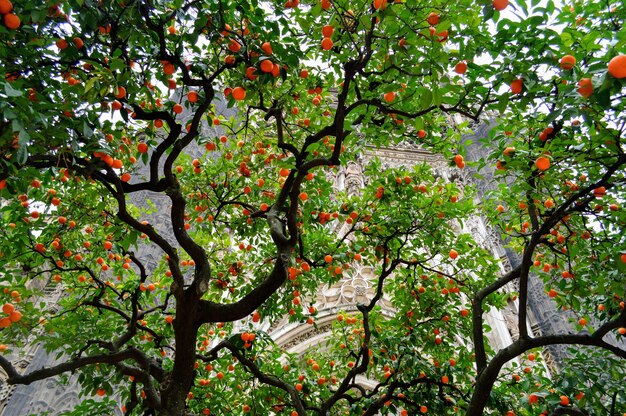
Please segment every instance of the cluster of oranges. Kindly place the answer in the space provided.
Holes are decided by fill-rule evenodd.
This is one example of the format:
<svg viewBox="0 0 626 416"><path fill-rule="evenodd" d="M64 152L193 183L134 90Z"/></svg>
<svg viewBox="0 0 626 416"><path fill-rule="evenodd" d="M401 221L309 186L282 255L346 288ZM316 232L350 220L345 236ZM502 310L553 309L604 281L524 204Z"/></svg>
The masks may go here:
<svg viewBox="0 0 626 416"><path fill-rule="evenodd" d="M22 313L18 311L12 303L7 303L2 306L2 310L7 316L0 319L0 328L6 328L15 323L20 321L22 317Z"/></svg>
<svg viewBox="0 0 626 416"><path fill-rule="evenodd" d="M0 0L0 12L3 16L3 23L8 29L15 30L19 28L21 23L19 18L16 14L12 13L13 9L13 4L8 0Z"/></svg>

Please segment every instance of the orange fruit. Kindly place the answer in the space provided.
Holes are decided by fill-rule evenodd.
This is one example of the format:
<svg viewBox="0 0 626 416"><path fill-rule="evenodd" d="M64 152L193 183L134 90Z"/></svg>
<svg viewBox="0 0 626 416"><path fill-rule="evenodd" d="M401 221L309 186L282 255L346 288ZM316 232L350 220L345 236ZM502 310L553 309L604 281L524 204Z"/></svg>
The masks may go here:
<svg viewBox="0 0 626 416"><path fill-rule="evenodd" d="M189 91L187 95L188 101L191 103L195 103L198 101L199 97L198 93L195 91Z"/></svg>
<svg viewBox="0 0 626 416"><path fill-rule="evenodd" d="M268 55L272 55L273 53L273 51L270 43L269 42L265 42L261 45L261 49Z"/></svg>
<svg viewBox="0 0 626 416"><path fill-rule="evenodd" d="M137 149L139 153L147 153L149 148L147 144L145 142L141 142L137 145Z"/></svg>
<svg viewBox="0 0 626 416"><path fill-rule="evenodd" d="M458 257L458 252L456 250L452 249L451 249L449 253L449 257L454 260L455 259Z"/></svg>
<svg viewBox="0 0 626 416"><path fill-rule="evenodd" d="M457 154L457 155L454 156L453 160L456 165L461 168L462 167L464 166L464 159L462 155Z"/></svg>
<svg viewBox="0 0 626 416"><path fill-rule="evenodd" d="M61 50L62 50L66 49L68 45L66 40L64 39L58 39L55 43L56 46Z"/></svg>
<svg viewBox="0 0 626 416"><path fill-rule="evenodd" d="M7 0L0 0L0 14L6 14L10 13L13 8L11 1Z"/></svg>
<svg viewBox="0 0 626 416"><path fill-rule="evenodd" d="M273 71L274 67L274 65L272 61L268 59L261 61L260 65L260 69L265 73L270 73Z"/></svg>
<svg viewBox="0 0 626 416"><path fill-rule="evenodd" d="M582 96L586 98L590 97L593 93L593 87L591 78L583 78L579 80L577 92Z"/></svg>
<svg viewBox="0 0 626 416"><path fill-rule="evenodd" d="M4 22L5 26L9 29L14 30L20 27L20 19L17 15L10 13L4 15Z"/></svg>
<svg viewBox="0 0 626 416"><path fill-rule="evenodd" d="M384 94L384 98L386 102L390 103L394 101L396 97L396 93L391 91Z"/></svg>
<svg viewBox="0 0 626 416"><path fill-rule="evenodd" d="M173 107L173 112L177 114L181 114L183 111L183 107L179 104L175 104Z"/></svg>
<svg viewBox="0 0 626 416"><path fill-rule="evenodd" d="M73 42L77 49L81 49L84 45L84 43L82 39L78 37L75 37L73 40Z"/></svg>
<svg viewBox="0 0 626 416"><path fill-rule="evenodd" d="M576 63L576 59L574 56L570 55L566 55L561 58L560 63L561 68L566 70L570 70L574 67Z"/></svg>
<svg viewBox="0 0 626 416"><path fill-rule="evenodd" d="M14 323L19 322L22 318L22 313L16 310L14 310L9 314L9 318L12 323Z"/></svg>
<svg viewBox="0 0 626 416"><path fill-rule="evenodd" d="M467 65L463 60L455 65L455 72L459 74L465 74L467 70Z"/></svg>
<svg viewBox="0 0 626 416"><path fill-rule="evenodd" d="M544 171L547 170L550 166L550 159L544 156L540 156L542 157L537 158L535 162L536 167L540 170Z"/></svg>
<svg viewBox="0 0 626 416"><path fill-rule="evenodd" d="M570 402L569 398L566 396L562 395L561 397L560 395L560 400L559 404L561 404L563 406L568 406Z"/></svg>
<svg viewBox="0 0 626 416"><path fill-rule="evenodd" d="M323 37L331 37L334 31L334 27L331 25L325 25L322 29L322 33Z"/></svg>
<svg viewBox="0 0 626 416"><path fill-rule="evenodd" d="M514 94L519 94L522 92L523 84L523 80L521 79L514 79L516 80L512 81L510 85L511 91Z"/></svg>
<svg viewBox="0 0 626 416"><path fill-rule="evenodd" d="M236 40L232 39L231 40L228 46L228 48L229 50L236 53L237 52L241 49L241 44L239 44Z"/></svg>
<svg viewBox="0 0 626 416"><path fill-rule="evenodd" d="M332 48L333 44L333 42L331 38L329 37L324 37L321 42L321 46L323 50L329 50Z"/></svg>
<svg viewBox="0 0 626 416"><path fill-rule="evenodd" d="M609 74L615 78L621 79L622 78L626 78L626 55L617 55L609 61L608 70Z"/></svg>
<svg viewBox="0 0 626 416"><path fill-rule="evenodd" d="M176 70L176 68L173 64L168 62L164 62L163 65L163 70L164 74L169 75L173 74Z"/></svg>
<svg viewBox="0 0 626 416"><path fill-rule="evenodd" d="M383 10L386 8L387 4L387 0L374 0L373 2L373 6L375 10Z"/></svg>
<svg viewBox="0 0 626 416"><path fill-rule="evenodd" d="M232 92L232 96L235 100L239 101L243 100L246 96L246 90L242 87L235 87Z"/></svg>
<svg viewBox="0 0 626 416"><path fill-rule="evenodd" d="M125 87L121 86L119 87L118 87L115 93L115 97L119 99L124 98L126 95L126 91Z"/></svg>
<svg viewBox="0 0 626 416"><path fill-rule="evenodd" d="M493 5L494 9L499 11L503 10L508 6L509 2L508 0L493 0Z"/></svg>
<svg viewBox="0 0 626 416"><path fill-rule="evenodd" d="M439 15L437 13L433 12L429 14L427 18L428 23L432 26L436 26L439 23L440 19Z"/></svg>
<svg viewBox="0 0 626 416"><path fill-rule="evenodd" d="M15 309L14 305L11 303L7 303L2 306L2 310L5 314L9 314L13 312Z"/></svg>

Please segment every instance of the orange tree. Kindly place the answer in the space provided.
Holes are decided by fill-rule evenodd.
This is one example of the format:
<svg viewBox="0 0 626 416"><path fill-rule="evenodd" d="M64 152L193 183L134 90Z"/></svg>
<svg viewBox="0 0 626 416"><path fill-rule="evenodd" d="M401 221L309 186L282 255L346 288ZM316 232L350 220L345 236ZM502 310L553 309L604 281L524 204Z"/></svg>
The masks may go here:
<svg viewBox="0 0 626 416"><path fill-rule="evenodd" d="M11 384L25 384L69 372L78 372L83 394L106 397L81 403L74 414L102 412L122 404L125 414L421 414L592 414L626 412L624 390L625 326L624 143L625 12L622 3L576 1L559 9L550 1L362 1L328 0L303 2L119 0L19 1L2 0L0 33L2 65L0 137L0 261L4 303L0 334L6 354L34 341L58 356L59 363L22 374L1 354L0 363ZM374 293L369 302L339 315L325 348L307 352L303 360L282 351L261 329L286 315L290 321L315 324L314 300L319 287L339 281L357 261L372 270ZM368 149L411 141L449 160L452 171L468 167L500 184L478 198L470 186L459 187L424 166L387 170L375 162L366 168L367 184L356 196L331 189L335 170ZM528 331L529 281L539 278L567 321L564 331L534 335ZM499 229L515 260L513 269L503 274L497 258L463 229L464 220L482 215ZM508 301L519 308L516 336L510 345L495 351L486 343L485 311L503 309ZM467 121L492 120L492 132L481 141L483 157L462 158L478 144L461 140ZM550 377L537 362L543 346L577 345ZM52 310L38 301L43 283L63 293ZM452 125L451 115L466 120ZM160 196L158 208L149 201Z"/></svg>

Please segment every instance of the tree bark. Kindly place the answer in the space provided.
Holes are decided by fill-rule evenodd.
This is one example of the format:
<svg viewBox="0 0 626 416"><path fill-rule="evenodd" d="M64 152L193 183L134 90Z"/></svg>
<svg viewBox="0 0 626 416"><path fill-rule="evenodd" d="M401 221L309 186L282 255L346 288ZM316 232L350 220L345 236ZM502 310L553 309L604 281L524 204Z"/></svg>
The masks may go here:
<svg viewBox="0 0 626 416"><path fill-rule="evenodd" d="M175 342L175 353L173 369L167 377L167 383L162 387L161 396L161 409L159 414L163 416L181 416L186 415L186 404L187 396L193 384L195 371L197 331L196 316L197 299L193 299L193 293L186 292L183 297L177 303L176 318L174 322Z"/></svg>

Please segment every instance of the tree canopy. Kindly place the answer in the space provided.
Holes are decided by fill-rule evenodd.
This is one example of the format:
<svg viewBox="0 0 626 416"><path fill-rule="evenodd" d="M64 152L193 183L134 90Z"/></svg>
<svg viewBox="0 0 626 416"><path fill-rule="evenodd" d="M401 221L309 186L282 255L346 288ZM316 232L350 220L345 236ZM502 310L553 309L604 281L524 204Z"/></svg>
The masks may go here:
<svg viewBox="0 0 626 416"><path fill-rule="evenodd" d="M84 401L73 414L105 414L115 407L130 415L245 414L269 415L480 414L626 414L625 376L626 273L624 104L626 69L626 7L616 1L456 0L409 1L365 0L209 1L205 0L1 1L0 52L3 78L0 89L0 279L2 302L0 364L11 384L25 384L62 374L77 373ZM283 318L316 326L318 290L351 274L357 264L370 270L374 290L368 301L337 313L329 340L301 356L284 352L265 332L270 324ZM427 164L386 169L375 160L365 168L366 183L356 194L332 187L337 171L373 149L391 147L409 142L444 159L453 174L490 182L488 193L442 176ZM528 328L529 283L538 278L569 326L565 332L535 334ZM486 314L509 306L517 307L516 338L501 350L489 347ZM28 343L41 344L59 363L21 374L6 356ZM510 269L465 226L474 217L495 226L515 261ZM553 345L574 346L555 374L542 365L542 348ZM489 135L473 143L463 138L479 122L490 124ZM62 294L54 307L42 302L42 288L57 288Z"/></svg>

